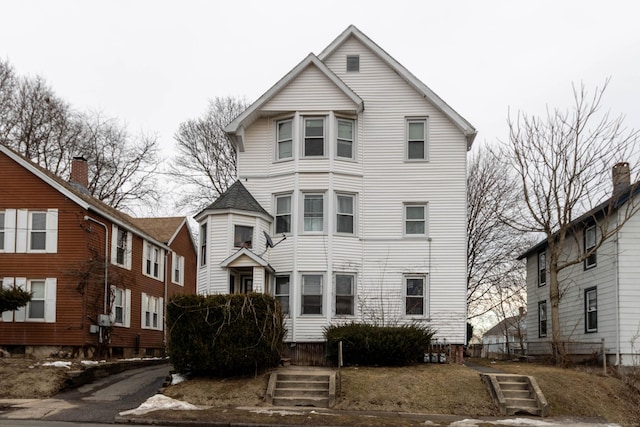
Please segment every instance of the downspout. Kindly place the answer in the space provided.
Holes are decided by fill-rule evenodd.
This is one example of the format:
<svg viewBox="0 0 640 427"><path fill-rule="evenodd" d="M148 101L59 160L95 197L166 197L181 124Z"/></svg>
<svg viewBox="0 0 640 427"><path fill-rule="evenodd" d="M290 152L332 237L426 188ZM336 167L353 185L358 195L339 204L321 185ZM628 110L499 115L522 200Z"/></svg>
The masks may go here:
<svg viewBox="0 0 640 427"><path fill-rule="evenodd" d="M167 345L167 331L166 324L167 326L166 318L167 312L166 308L167 306L168 284L168 275L172 272L168 270L168 257L169 253L165 249L165 259L164 268L165 272L164 277L164 289L163 308L162 306L163 312L163 347L166 353Z"/></svg>
<svg viewBox="0 0 640 427"><path fill-rule="evenodd" d="M616 365L620 366L621 362L620 349L620 315L619 311L620 309L619 276L620 261L619 256L620 253L619 248L619 230L616 230L615 239L616 248L616 252L614 260L615 264L615 300L616 301L615 308L615 313L616 319L615 323L616 327ZM603 353L603 358L607 357ZM616 222L616 227L618 225Z"/></svg>

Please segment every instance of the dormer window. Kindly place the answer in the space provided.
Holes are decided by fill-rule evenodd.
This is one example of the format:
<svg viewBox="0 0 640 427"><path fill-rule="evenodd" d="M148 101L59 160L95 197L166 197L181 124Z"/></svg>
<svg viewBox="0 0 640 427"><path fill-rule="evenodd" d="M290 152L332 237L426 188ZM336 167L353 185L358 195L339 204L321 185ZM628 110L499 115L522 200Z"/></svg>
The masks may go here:
<svg viewBox="0 0 640 427"><path fill-rule="evenodd" d="M347 55L346 60L346 71L349 72L359 72L359 55Z"/></svg>

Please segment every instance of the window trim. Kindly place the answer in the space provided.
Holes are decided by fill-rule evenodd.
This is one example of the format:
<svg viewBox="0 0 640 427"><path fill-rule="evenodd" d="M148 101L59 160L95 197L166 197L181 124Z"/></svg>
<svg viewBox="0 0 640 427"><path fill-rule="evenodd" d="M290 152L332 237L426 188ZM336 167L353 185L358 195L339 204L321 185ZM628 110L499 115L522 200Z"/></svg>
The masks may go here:
<svg viewBox="0 0 640 427"><path fill-rule="evenodd" d="M543 300L538 302L538 337L541 338L547 337L548 333L548 316L547 301ZM541 308L544 307L544 320L541 315L542 311ZM544 334L541 327L543 324L544 321Z"/></svg>
<svg viewBox="0 0 640 427"><path fill-rule="evenodd" d="M282 314L291 316L291 273L281 273L273 276L273 295L276 300L280 301L285 298L287 302L286 310L282 310ZM278 293L278 278L286 278L288 282L288 293ZM280 302L281 307L284 305Z"/></svg>
<svg viewBox="0 0 640 427"><path fill-rule="evenodd" d="M276 162L281 161L286 161L294 159L295 156L294 119L293 117L279 120L275 120L275 156L274 158ZM288 122L291 124L291 137L288 139L280 139L280 125L285 123ZM286 142L289 141L291 145L291 156L287 157L280 157L280 143Z"/></svg>
<svg viewBox="0 0 640 427"><path fill-rule="evenodd" d="M339 160L355 161L356 157L356 120L354 119L342 117L336 117L335 124L336 122L335 151L335 158ZM339 137L339 130L340 122L347 122L351 123L352 129L350 143L351 141L351 157L340 156L338 147L340 141L349 141Z"/></svg>
<svg viewBox="0 0 640 427"><path fill-rule="evenodd" d="M208 230L208 226L207 222L203 222L205 223L200 224L199 243L199 266L204 268L207 264L207 250Z"/></svg>
<svg viewBox="0 0 640 427"><path fill-rule="evenodd" d="M310 159L327 158L327 121L326 116L315 116L302 116L302 131L301 129L302 136L301 141L302 145L301 150L303 160L304 159ZM322 154L318 155L308 155L306 151L306 146L307 134L306 135L307 126L306 125L308 120L322 120L322 128L323 132L322 137ZM319 137L315 136L310 136L309 139L319 139Z"/></svg>
<svg viewBox="0 0 640 427"><path fill-rule="evenodd" d="M161 248L146 240L143 240L142 272L143 275L160 281L164 281L164 249Z"/></svg>
<svg viewBox="0 0 640 427"><path fill-rule="evenodd" d="M292 193L287 193L285 194L280 194L274 195L274 219L275 217L274 225L274 229L276 234L290 234L291 232L293 216L293 198ZM278 208L278 199L289 198L289 209L288 213L279 213ZM278 218L287 216L289 217L288 226L288 230L284 231L278 229Z"/></svg>
<svg viewBox="0 0 640 427"><path fill-rule="evenodd" d="M348 236L353 236L357 235L357 226L356 222L357 216L356 212L357 202L356 194L348 193L336 192L335 197L335 233L338 234ZM342 231L338 230L339 224L340 224L339 217L342 216L350 216L351 218L352 232ZM340 205L338 201L340 197L349 198L351 201L351 208L352 212L350 214L348 213L339 212L339 207Z"/></svg>
<svg viewBox="0 0 640 427"><path fill-rule="evenodd" d="M584 290L584 306L585 328L585 333L594 333L598 331L598 312L597 291L597 287L593 286ZM592 294L595 296L595 309L590 310L589 303L589 295ZM592 325L590 325L589 314L591 313L595 313L595 327Z"/></svg>
<svg viewBox="0 0 640 427"><path fill-rule="evenodd" d="M542 287L546 285L547 281L546 282L547 271L546 254L546 250L538 252L536 256L537 258L537 286ZM541 257L544 258L543 264L541 269Z"/></svg>
<svg viewBox="0 0 640 427"><path fill-rule="evenodd" d="M0 214L0 253L4 252L6 251L6 247L7 245L5 241L5 236L7 235L5 221L6 223L6 211L1 209Z"/></svg>
<svg viewBox="0 0 640 427"><path fill-rule="evenodd" d="M596 246L597 232L595 224L585 227L583 235L583 245L585 254L590 250ZM594 251L591 255L585 258L583 262L583 266L584 270L588 270L597 266L597 251ZM593 233L593 243L591 246L587 246L588 244L588 234L592 231Z"/></svg>
<svg viewBox="0 0 640 427"><path fill-rule="evenodd" d="M413 238L426 238L428 235L428 202L405 202L403 205L403 236ZM423 207L424 217L421 221L407 218L407 209L410 207ZM416 222L420 222L424 223L424 233L407 233L407 226L409 221Z"/></svg>
<svg viewBox="0 0 640 427"><path fill-rule="evenodd" d="M300 294L300 316L324 316L324 290L325 274L316 272L305 272L300 274L301 279ZM320 294L309 294L305 293L305 277L320 277ZM311 296L320 297L320 313L305 313L305 296Z"/></svg>
<svg viewBox="0 0 640 427"><path fill-rule="evenodd" d="M305 192L303 193L301 210L302 208L302 223L301 232L304 234L324 234L326 227L326 211L327 207L325 201L325 192L315 192L311 191L309 192ZM322 221L322 225L321 230L306 230L306 213L305 204L307 196L319 196L322 201L322 215L321 219ZM309 219L318 218L316 217L312 217Z"/></svg>
<svg viewBox="0 0 640 427"><path fill-rule="evenodd" d="M171 277L172 283L180 286L184 286L184 276L185 272L184 267L185 261L185 257L180 255L175 252L172 252L172 268ZM177 271L178 275L178 281L175 280L175 275Z"/></svg>
<svg viewBox="0 0 640 427"><path fill-rule="evenodd" d="M112 225L111 244L111 264L130 270L131 270L132 266L132 245L133 233L127 229L119 226L115 224ZM118 263L117 256L119 233L120 229L126 234L126 238L124 258L124 264ZM143 266L143 272L144 270L144 264Z"/></svg>
<svg viewBox="0 0 640 427"><path fill-rule="evenodd" d="M346 55L345 70L347 73L358 72L360 71L360 55ZM354 64L354 59L357 60Z"/></svg>
<svg viewBox="0 0 640 427"><path fill-rule="evenodd" d="M129 328L131 319L131 290L129 289L121 288L111 285L111 308L110 317L111 321L114 326L123 327ZM122 295L122 309L123 315L122 322L116 322L116 309L117 307L115 303L116 299L116 293L121 291Z"/></svg>
<svg viewBox="0 0 640 427"><path fill-rule="evenodd" d="M409 274L403 274L403 291L404 313L404 317L415 318L427 318L429 315L428 299L427 298L429 292L428 283L428 274L424 273L413 273ZM411 279L421 279L423 284L422 295L420 296L408 295L407 291L408 281ZM421 297L422 301L422 314L416 314L408 313L407 307L408 299L410 298L414 299L418 299Z"/></svg>
<svg viewBox="0 0 640 427"><path fill-rule="evenodd" d="M405 161L410 162L424 162L429 161L429 148L428 133L429 135L428 126L428 117L407 117L405 127ZM424 127L423 135L423 139L418 139L412 140L410 137L410 125L413 123L422 123ZM423 153L422 157L418 158L410 158L410 151L409 147L411 142L417 142L422 140L423 144Z"/></svg>
<svg viewBox="0 0 640 427"><path fill-rule="evenodd" d="M44 322L46 318L46 279L28 279L27 282L27 286L26 290L32 294L31 300L26 304L25 319L27 321ZM32 317L31 315L32 303L37 302L42 303L42 317ZM34 283L42 284L42 291L43 293L42 298L36 298L33 291L33 287Z"/></svg>
<svg viewBox="0 0 640 427"><path fill-rule="evenodd" d="M141 311L141 329L162 330L163 328L163 318L164 302L162 297L158 297L144 293L141 293L141 302L142 306ZM153 301L154 303L155 311L149 310ZM150 315L147 317L147 312ZM154 321L157 325L154 326Z"/></svg>
<svg viewBox="0 0 640 427"><path fill-rule="evenodd" d="M356 314L356 309L355 305L356 297L356 291L357 277L356 273L348 272L334 272L334 304L333 315L337 317L354 317ZM338 276L343 276L351 278L351 294L339 294L337 285L338 281ZM344 297L342 298L350 297L351 299L350 305L351 313L338 313L338 297Z"/></svg>

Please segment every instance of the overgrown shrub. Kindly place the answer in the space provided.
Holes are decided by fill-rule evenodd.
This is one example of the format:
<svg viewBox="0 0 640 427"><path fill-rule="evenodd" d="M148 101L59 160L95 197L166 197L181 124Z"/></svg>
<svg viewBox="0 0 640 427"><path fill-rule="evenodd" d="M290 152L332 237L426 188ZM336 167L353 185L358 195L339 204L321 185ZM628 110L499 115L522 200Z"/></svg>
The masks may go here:
<svg viewBox="0 0 640 427"><path fill-rule="evenodd" d="M421 361L434 333L430 329L416 325L409 325L393 327L387 327L352 323L344 326L331 326L325 329L324 335L327 340L328 355L332 362L337 363L338 353L338 342L342 341L343 361L345 365L394 366L401 366L408 365Z"/></svg>
<svg viewBox="0 0 640 427"><path fill-rule="evenodd" d="M266 294L253 293L229 295L178 295L170 299L167 308L167 323L169 334L169 343L168 352L175 369L179 371L190 371L200 374L226 377L253 373L278 364L283 340L286 332L280 307L274 298Z"/></svg>

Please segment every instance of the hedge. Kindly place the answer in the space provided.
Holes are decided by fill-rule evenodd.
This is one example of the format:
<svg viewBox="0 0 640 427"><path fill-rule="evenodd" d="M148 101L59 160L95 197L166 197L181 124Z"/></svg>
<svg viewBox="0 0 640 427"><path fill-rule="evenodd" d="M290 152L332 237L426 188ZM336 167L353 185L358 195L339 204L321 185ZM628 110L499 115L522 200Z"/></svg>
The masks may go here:
<svg viewBox="0 0 640 427"><path fill-rule="evenodd" d="M280 352L286 331L284 327L283 318L278 302L271 296L257 293L228 295L177 295L170 299L167 308L167 324L169 333L168 352L175 369L182 372L189 371L194 373L224 377L249 374L277 365L280 360Z"/></svg>
<svg viewBox="0 0 640 427"><path fill-rule="evenodd" d="M338 352L338 343L342 340L343 356L344 365L387 366L403 366L413 364L423 360L424 354L429 345L434 332L427 328L416 325L395 326L395 327L352 323L341 326L331 326L325 329L325 337L327 341L328 356L332 362L337 364Z"/></svg>

